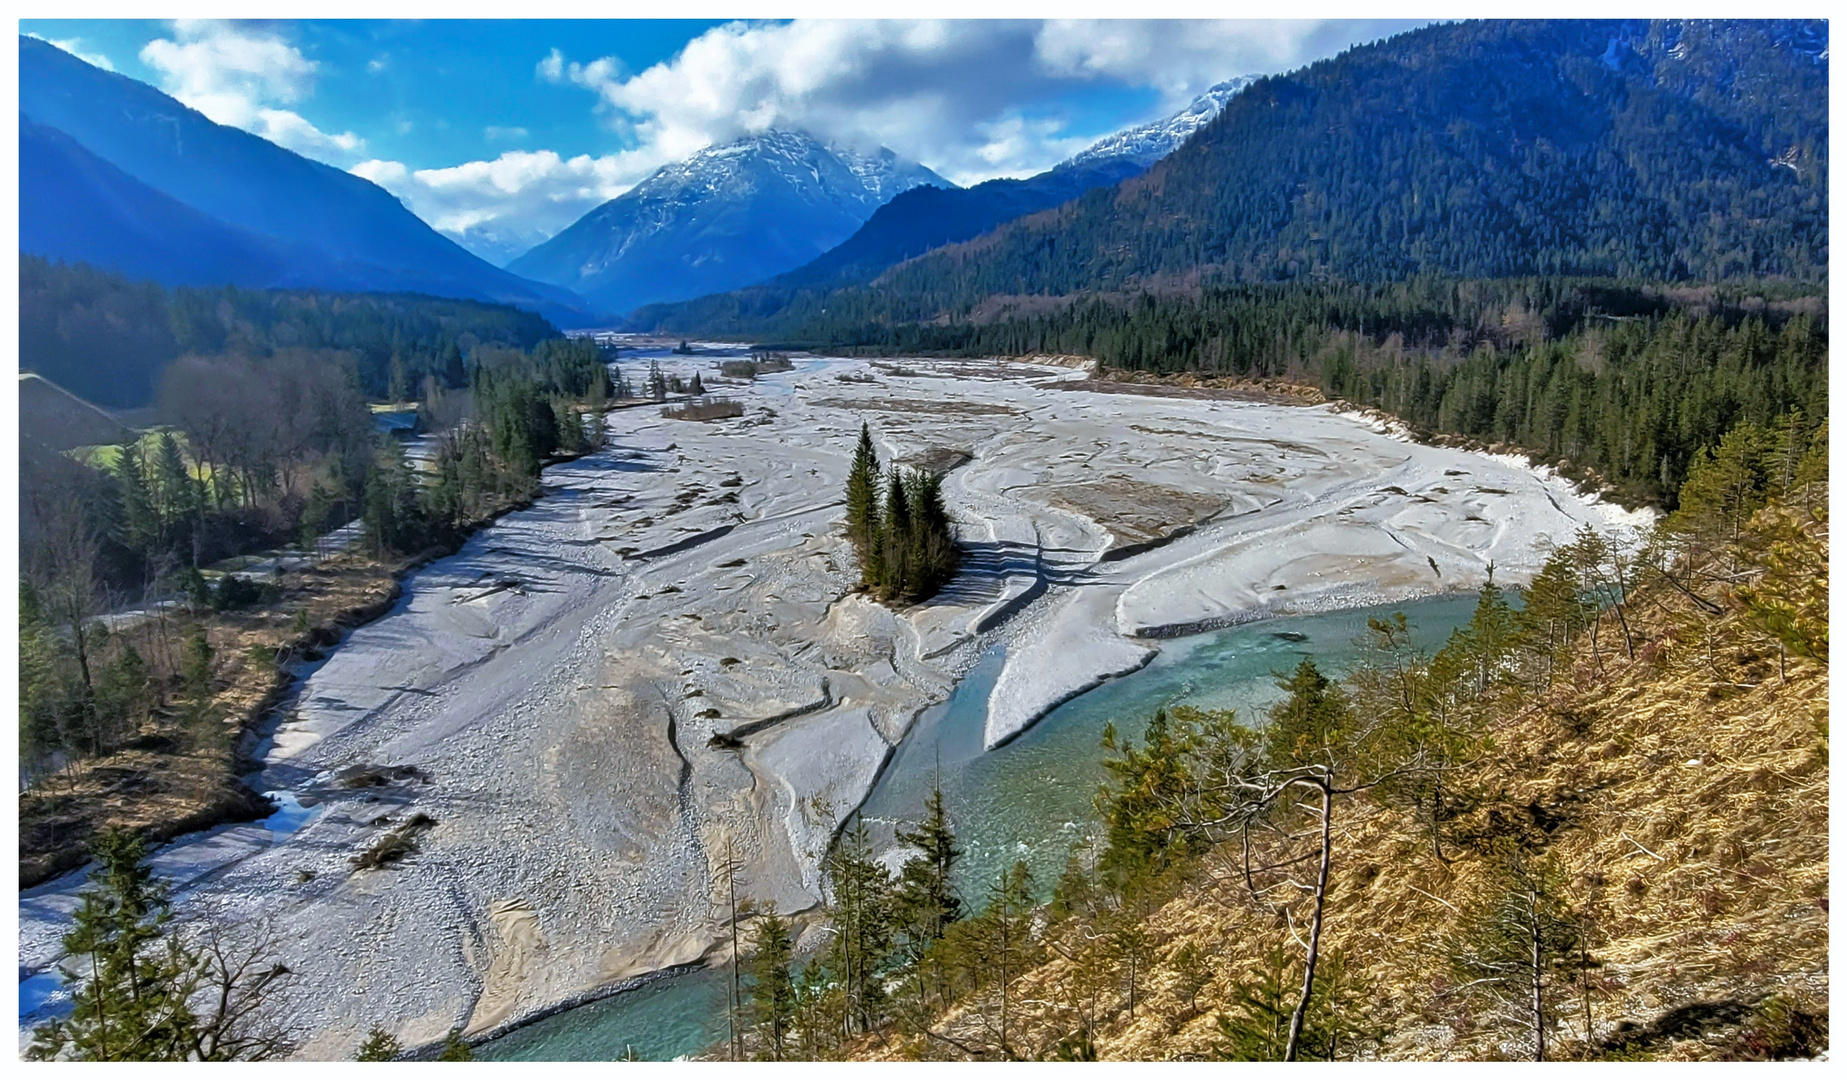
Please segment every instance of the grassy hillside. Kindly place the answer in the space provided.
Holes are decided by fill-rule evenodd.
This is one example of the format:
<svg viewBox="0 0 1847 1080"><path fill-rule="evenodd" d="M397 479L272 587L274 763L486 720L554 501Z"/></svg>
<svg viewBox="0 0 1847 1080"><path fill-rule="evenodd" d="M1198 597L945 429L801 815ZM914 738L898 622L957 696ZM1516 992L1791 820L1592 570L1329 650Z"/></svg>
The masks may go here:
<svg viewBox="0 0 1847 1080"><path fill-rule="evenodd" d="M1536 1055L1529 971L1517 970L1526 936L1504 933L1533 897L1565 927L1540 966L1547 1058L1753 1059L1812 1056L1828 1045L1828 831L1827 511L1825 481L1771 502L1716 548L1695 539L1682 549L1700 562L1637 575L1625 597L1556 651L1508 644L1482 669L1483 687L1418 699L1426 719L1460 731L1479 721L1481 740L1452 758L1444 810L1389 779L1355 793L1336 811L1315 997L1307 1013L1302 1057L1519 1059ZM999 1042L999 982L973 987L922 1031L854 1044L849 1053L871 1057L1201 1059L1279 1056L1301 984L1314 861L1265 876L1261 865L1315 850L1316 814L1272 819L1286 834L1256 835L1254 897L1241 836L1183 825L1185 801L1152 798L1168 781L1131 754L1103 808L1119 829L1096 862L1078 865L1017 950L1044 959L1008 984L1007 1043ZM1496 623L1485 595L1482 615L1433 661L1385 652L1343 688L1356 714L1385 715L1396 698L1423 695L1451 662L1468 669ZM1138 841L1172 856L1163 872L1117 888L1109 872ZM1544 581L1527 597L1526 633L1563 631L1545 621ZM1668 527L1693 538L1708 510L1696 499ZM1181 756L1197 780L1211 751L1197 745ZM1139 802L1162 811L1126 815Z"/></svg>

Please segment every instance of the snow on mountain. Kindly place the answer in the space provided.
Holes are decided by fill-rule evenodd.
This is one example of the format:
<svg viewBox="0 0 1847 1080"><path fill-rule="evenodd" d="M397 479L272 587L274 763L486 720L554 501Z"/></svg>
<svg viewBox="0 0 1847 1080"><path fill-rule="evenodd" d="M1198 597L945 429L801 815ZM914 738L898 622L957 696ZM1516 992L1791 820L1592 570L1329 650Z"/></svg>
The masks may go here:
<svg viewBox="0 0 1847 1080"><path fill-rule="evenodd" d="M681 162L664 166L630 191L594 209L564 231L508 264L512 272L573 289L611 313L625 312L644 303L682 299L752 283L799 266L847 238L890 197L921 184L954 187L928 169L883 148L868 152L823 143L801 132L771 131L706 149Z"/></svg>
<svg viewBox="0 0 1847 1080"><path fill-rule="evenodd" d="M1193 134L1216 117L1230 99L1263 76L1245 75L1216 84L1180 111L1168 117L1107 136L1064 163L1065 167L1086 165L1105 160L1130 159L1145 168L1176 150Z"/></svg>

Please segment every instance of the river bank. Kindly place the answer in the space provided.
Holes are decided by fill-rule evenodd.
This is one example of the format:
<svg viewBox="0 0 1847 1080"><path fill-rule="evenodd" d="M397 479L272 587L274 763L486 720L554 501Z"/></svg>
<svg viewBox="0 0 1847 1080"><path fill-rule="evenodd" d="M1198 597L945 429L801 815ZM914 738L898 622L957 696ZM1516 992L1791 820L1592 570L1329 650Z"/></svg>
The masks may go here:
<svg viewBox="0 0 1847 1080"><path fill-rule="evenodd" d="M993 751L984 748L985 707L1004 654L1004 645L986 652L945 701L926 710L889 760L859 812L876 855L894 870L905 854L895 843L894 829L916 820L932 788L940 788L963 853L954 884L966 904L978 908L999 874L1018 860L1028 864L1036 894L1046 899L1073 849L1098 840L1094 794L1105 776L1099 742L1105 724L1113 724L1123 738L1138 739L1155 710L1179 705L1232 710L1254 719L1280 695L1272 677L1309 655L1331 673L1349 669L1363 653L1367 617L1406 613L1416 645L1434 649L1471 616L1476 598L1459 595L1307 616L1286 616L1167 642L1150 665L1058 706L1020 737ZM629 1052L646 1061L704 1054L725 1038L728 968L720 966L670 974L597 1002L536 1020L478 1048L478 1057L494 1061L613 1060Z"/></svg>
<svg viewBox="0 0 1847 1080"><path fill-rule="evenodd" d="M284 839L197 883L185 902L232 921L271 918L288 924L289 1009L302 1025L303 1057L344 1058L374 1023L415 1047L461 1026L476 1039L655 971L698 961L726 939L713 869L734 854L752 898L793 913L820 902L820 858L921 712L942 700L985 652L1005 650L984 711L983 747L1001 745L1086 687L1148 664L1166 635L1289 612L1321 611L1479 586L1492 562L1498 579L1516 580L1538 567L1542 537L1563 542L1582 525L1617 528L1631 519L1519 464L1414 443L1326 408L1063 390L1081 372L1016 364L908 362L902 369L804 358L793 371L726 388L746 413L714 423L668 420L649 408L609 416L610 448L547 471L540 499L476 534L456 554L411 573L389 615L357 630L304 680L267 752L263 783L313 801L314 816ZM896 613L861 598L840 526L840 493L860 421L870 423L883 460L961 459L944 491L968 557L961 575L932 602ZM414 855L392 870L356 871L351 857L417 812L436 819ZM660 357L669 374L708 370L712 357ZM347 783L371 769L388 778L373 787Z"/></svg>

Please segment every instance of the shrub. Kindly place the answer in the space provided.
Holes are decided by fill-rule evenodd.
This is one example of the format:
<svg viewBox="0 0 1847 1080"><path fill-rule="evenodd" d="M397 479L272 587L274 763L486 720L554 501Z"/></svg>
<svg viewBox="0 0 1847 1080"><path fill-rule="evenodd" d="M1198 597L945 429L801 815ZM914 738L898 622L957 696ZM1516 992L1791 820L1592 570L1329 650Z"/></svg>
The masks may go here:
<svg viewBox="0 0 1847 1080"><path fill-rule="evenodd" d="M739 417L745 412L742 404L734 400L725 398L717 398L708 400L687 403L662 409L662 418L681 420L708 421Z"/></svg>

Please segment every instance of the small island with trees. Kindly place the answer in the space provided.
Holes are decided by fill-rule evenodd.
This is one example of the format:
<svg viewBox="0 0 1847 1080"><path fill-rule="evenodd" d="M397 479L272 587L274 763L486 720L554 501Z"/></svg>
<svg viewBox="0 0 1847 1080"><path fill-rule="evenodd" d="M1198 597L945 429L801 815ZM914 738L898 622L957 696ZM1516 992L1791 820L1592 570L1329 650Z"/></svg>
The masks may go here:
<svg viewBox="0 0 1847 1080"><path fill-rule="evenodd" d="M919 468L903 470L894 462L888 474L882 474L868 425L864 423L846 486L847 533L860 565L863 587L882 602L916 603L928 599L953 577L961 559L941 494L941 475Z"/></svg>

